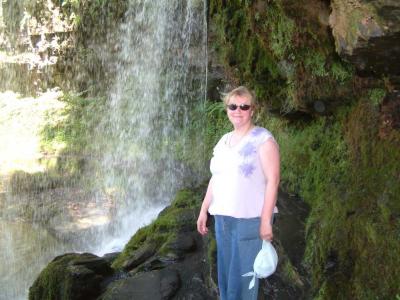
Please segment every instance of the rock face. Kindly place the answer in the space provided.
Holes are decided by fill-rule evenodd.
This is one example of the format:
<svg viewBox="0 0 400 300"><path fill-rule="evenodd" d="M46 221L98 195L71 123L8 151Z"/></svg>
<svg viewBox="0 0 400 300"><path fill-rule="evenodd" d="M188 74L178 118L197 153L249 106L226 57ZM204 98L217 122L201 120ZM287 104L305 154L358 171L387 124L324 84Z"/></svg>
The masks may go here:
<svg viewBox="0 0 400 300"><path fill-rule="evenodd" d="M126 10L126 1L115 0L102 2L84 1L22 1L1 1L0 9L0 88L5 90L9 89L26 94L36 93L57 86L67 90L71 89L84 90L91 84L106 81L108 71L101 67L101 59L97 53L100 45L106 45L106 40L110 37L107 32L119 24ZM111 49L116 44L113 40L107 47Z"/></svg>
<svg viewBox="0 0 400 300"><path fill-rule="evenodd" d="M106 293L100 298L103 300L113 300L111 299L119 300L142 299L155 299L153 300L170 299L180 287L181 282L178 271L165 269L162 269L144 273L136 276L117 281L111 284Z"/></svg>
<svg viewBox="0 0 400 300"><path fill-rule="evenodd" d="M387 75L400 75L400 70L398 67L400 64L400 2L396 0L375 1L361 0L332 0L332 13L330 16L330 24L335 41L337 51L340 55L354 64L358 70L364 73L374 75L384 74Z"/></svg>

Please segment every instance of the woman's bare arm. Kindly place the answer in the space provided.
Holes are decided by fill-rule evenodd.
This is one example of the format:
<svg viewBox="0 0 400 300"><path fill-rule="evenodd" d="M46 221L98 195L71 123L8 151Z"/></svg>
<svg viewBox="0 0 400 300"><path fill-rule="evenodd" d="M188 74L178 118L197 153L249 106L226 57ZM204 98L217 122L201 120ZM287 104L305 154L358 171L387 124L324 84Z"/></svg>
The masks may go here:
<svg viewBox="0 0 400 300"><path fill-rule="evenodd" d="M198 232L202 235L204 235L208 233L208 229L206 225L207 220L208 216L207 214L212 198L212 186L211 188L212 182L212 177L209 182L206 194L202 203L202 204L197 222L197 228Z"/></svg>
<svg viewBox="0 0 400 300"><path fill-rule="evenodd" d="M265 143L260 146L260 157L261 163L265 178L267 182L265 190L264 201L263 208L261 213L260 236L261 240L267 240L271 241L273 238L273 234L271 221L273 213L277 198L279 184L280 178L280 161L279 148L276 142L272 139L268 139Z"/></svg>

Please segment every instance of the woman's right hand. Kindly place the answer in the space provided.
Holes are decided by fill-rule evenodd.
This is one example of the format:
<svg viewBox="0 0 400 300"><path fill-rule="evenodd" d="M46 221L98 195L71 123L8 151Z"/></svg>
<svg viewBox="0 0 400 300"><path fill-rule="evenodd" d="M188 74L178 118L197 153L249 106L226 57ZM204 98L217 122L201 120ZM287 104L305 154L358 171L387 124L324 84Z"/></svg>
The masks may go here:
<svg viewBox="0 0 400 300"><path fill-rule="evenodd" d="M207 219L208 219L207 212L205 212L201 211L198 218L197 223L197 228L198 232L202 235L204 235L208 233L208 229L206 225Z"/></svg>

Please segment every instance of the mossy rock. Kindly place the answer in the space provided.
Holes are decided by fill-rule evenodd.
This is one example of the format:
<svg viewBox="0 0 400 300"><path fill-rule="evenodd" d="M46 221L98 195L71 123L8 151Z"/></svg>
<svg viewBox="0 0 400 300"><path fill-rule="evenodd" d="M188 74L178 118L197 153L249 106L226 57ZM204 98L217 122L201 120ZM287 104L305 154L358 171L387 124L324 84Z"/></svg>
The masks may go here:
<svg viewBox="0 0 400 300"><path fill-rule="evenodd" d="M112 275L113 271L106 261L92 254L87 253L81 254L70 253L57 257L42 271L29 290L29 300L52 300L56 299L63 300L81 300L95 299L101 292L101 282L108 276Z"/></svg>
<svg viewBox="0 0 400 300"><path fill-rule="evenodd" d="M113 263L113 268L120 269L129 265L129 261L145 244L152 245L152 248L157 248L159 253L165 254L166 248L162 246L169 241L173 241L178 233L192 231L196 229L196 222L197 216L201 202L201 193L194 190L185 189L179 191L169 207L168 205L159 215L158 218L149 225L139 229L125 247L123 251Z"/></svg>

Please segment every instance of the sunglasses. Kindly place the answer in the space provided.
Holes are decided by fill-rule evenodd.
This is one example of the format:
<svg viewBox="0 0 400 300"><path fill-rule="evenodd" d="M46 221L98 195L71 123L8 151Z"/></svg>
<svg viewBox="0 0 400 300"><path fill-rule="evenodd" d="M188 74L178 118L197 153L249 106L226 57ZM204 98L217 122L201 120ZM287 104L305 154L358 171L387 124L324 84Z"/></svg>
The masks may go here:
<svg viewBox="0 0 400 300"><path fill-rule="evenodd" d="M228 109L234 111L235 111L239 106L240 110L245 111L249 110L251 107L251 105L243 104L239 105L235 104L231 104L227 105Z"/></svg>

